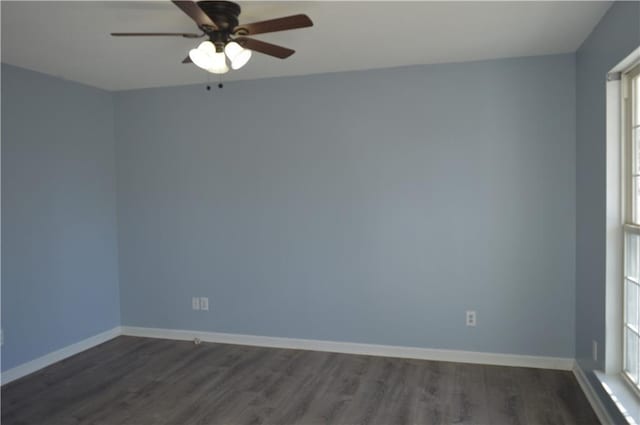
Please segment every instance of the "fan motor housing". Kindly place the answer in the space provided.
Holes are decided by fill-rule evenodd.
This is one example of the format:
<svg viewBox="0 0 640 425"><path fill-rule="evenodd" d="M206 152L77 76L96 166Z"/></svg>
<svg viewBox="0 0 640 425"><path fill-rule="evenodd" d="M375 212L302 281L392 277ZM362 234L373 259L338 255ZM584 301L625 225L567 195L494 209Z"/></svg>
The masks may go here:
<svg viewBox="0 0 640 425"><path fill-rule="evenodd" d="M238 18L241 12L241 8L238 4L228 1L214 1L204 0L198 2L198 5L204 12L218 27L222 31L232 31L239 23Z"/></svg>

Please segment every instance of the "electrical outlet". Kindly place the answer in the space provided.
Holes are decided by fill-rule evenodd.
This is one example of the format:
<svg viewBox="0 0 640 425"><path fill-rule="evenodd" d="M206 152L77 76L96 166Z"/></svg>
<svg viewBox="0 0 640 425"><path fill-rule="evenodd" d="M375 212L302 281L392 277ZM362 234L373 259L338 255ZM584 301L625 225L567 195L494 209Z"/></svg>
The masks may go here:
<svg viewBox="0 0 640 425"><path fill-rule="evenodd" d="M209 304L208 297L200 297L200 309L206 311L210 310L209 309Z"/></svg>
<svg viewBox="0 0 640 425"><path fill-rule="evenodd" d="M192 310L200 310L200 298L196 297L192 297Z"/></svg>
<svg viewBox="0 0 640 425"><path fill-rule="evenodd" d="M468 310L470 311L466 311L466 326L476 327L476 312L474 311Z"/></svg>
<svg viewBox="0 0 640 425"><path fill-rule="evenodd" d="M593 360L594 362L598 360L598 344L596 340L593 340L592 343L592 354Z"/></svg>

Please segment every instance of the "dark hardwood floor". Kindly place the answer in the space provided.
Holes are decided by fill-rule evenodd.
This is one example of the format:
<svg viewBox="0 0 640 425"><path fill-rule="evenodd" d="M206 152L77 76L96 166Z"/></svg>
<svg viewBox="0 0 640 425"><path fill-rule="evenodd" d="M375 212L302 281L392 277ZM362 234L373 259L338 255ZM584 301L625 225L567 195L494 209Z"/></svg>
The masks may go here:
<svg viewBox="0 0 640 425"><path fill-rule="evenodd" d="M118 338L1 387L1 424L109 424L454 424L597 424L597 419L570 372L523 368L463 364L206 343L198 345L186 342L129 337Z"/></svg>

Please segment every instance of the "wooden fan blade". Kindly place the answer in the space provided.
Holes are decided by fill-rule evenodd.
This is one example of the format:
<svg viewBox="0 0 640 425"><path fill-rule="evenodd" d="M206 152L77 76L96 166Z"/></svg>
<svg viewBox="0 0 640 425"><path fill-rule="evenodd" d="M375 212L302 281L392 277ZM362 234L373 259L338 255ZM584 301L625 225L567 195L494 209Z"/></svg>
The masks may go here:
<svg viewBox="0 0 640 425"><path fill-rule="evenodd" d="M192 63L192 61L190 57L188 56L184 59L183 59L182 63L184 64L188 63Z"/></svg>
<svg viewBox="0 0 640 425"><path fill-rule="evenodd" d="M200 28L207 26L212 28L217 29L216 25L204 12L196 3L192 1L172 0L172 2L186 14L193 19Z"/></svg>
<svg viewBox="0 0 640 425"><path fill-rule="evenodd" d="M122 37L151 36L178 36L186 38L199 38L203 36L201 34L189 33L111 33L111 36Z"/></svg>
<svg viewBox="0 0 640 425"><path fill-rule="evenodd" d="M307 15L303 14L299 14L286 17L263 21L240 25L234 29L234 33L245 35L253 35L288 30L313 26L313 23Z"/></svg>
<svg viewBox="0 0 640 425"><path fill-rule="evenodd" d="M284 59L292 55L296 51L284 47L261 41L249 38L243 37L239 37L234 40L243 47L248 49L254 51L279 58Z"/></svg>

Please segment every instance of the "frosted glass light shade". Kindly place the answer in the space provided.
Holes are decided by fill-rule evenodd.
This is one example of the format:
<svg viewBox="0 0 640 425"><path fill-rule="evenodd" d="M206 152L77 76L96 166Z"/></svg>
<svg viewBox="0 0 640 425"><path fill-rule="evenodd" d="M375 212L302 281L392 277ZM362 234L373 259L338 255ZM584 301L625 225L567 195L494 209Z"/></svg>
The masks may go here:
<svg viewBox="0 0 640 425"><path fill-rule="evenodd" d="M251 57L252 52L250 50L242 48L238 43L234 42L229 42L225 48L225 53L230 60L232 68L235 70L239 69L247 63Z"/></svg>
<svg viewBox="0 0 640 425"><path fill-rule="evenodd" d="M189 53L189 57L194 64L203 69L209 69L213 64L212 58L207 54L199 49L191 49Z"/></svg>
<svg viewBox="0 0 640 425"><path fill-rule="evenodd" d="M250 59L252 54L252 50L245 49L239 54L238 54L231 64L233 69L236 70L242 68Z"/></svg>
<svg viewBox="0 0 640 425"><path fill-rule="evenodd" d="M203 41L198 47L198 49L210 56L214 55L216 52L216 48L214 44L210 41Z"/></svg>
<svg viewBox="0 0 640 425"><path fill-rule="evenodd" d="M209 71L216 74L223 74L229 71L229 69L226 63L225 52L217 52L210 56L212 60L212 63L208 70Z"/></svg>
<svg viewBox="0 0 640 425"><path fill-rule="evenodd" d="M243 50L245 50L236 42L232 41L228 43L227 43L225 47L225 53L230 60L233 61L236 56Z"/></svg>

